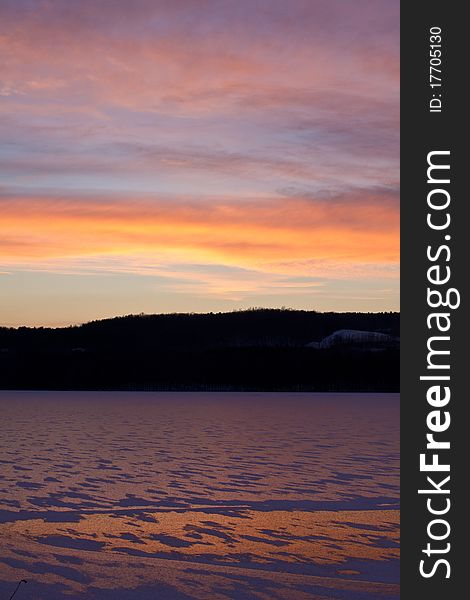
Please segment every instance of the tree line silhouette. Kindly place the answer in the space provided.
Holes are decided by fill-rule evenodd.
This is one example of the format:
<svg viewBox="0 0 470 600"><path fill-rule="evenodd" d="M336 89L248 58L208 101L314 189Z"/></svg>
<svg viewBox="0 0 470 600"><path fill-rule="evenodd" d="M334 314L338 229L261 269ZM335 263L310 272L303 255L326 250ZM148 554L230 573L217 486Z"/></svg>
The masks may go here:
<svg viewBox="0 0 470 600"><path fill-rule="evenodd" d="M77 326L58 328L0 328L0 387L4 389L86 389L265 390L282 390L399 391L399 351L397 347L374 348L354 344L325 349L310 348L307 344L318 341L340 329L383 332L395 336L399 336L399 313L340 313L277 309L252 309L227 313L134 315L96 321Z"/></svg>

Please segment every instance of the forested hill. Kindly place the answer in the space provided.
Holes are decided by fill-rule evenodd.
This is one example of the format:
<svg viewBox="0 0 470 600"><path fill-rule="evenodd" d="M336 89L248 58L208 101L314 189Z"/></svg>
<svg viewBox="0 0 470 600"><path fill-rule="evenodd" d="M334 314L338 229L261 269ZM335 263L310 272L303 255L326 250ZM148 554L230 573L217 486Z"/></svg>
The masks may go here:
<svg viewBox="0 0 470 600"><path fill-rule="evenodd" d="M256 309L227 313L138 315L113 318L65 328L0 328L0 388L34 389L279 389L398 390L398 344L378 344L342 343L326 349L311 348L308 344L319 342L339 329L382 333L395 340L399 334L399 313L323 313L293 310Z"/></svg>

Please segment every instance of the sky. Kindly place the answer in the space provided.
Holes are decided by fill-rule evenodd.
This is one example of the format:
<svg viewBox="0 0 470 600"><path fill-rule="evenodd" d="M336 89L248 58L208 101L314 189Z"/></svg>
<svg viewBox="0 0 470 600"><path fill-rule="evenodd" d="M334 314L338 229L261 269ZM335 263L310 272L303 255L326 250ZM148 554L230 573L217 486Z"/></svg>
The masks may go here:
<svg viewBox="0 0 470 600"><path fill-rule="evenodd" d="M399 0L209 0L0 0L0 325L59 326L130 313L227 311L259 306L342 311L399 310Z"/></svg>

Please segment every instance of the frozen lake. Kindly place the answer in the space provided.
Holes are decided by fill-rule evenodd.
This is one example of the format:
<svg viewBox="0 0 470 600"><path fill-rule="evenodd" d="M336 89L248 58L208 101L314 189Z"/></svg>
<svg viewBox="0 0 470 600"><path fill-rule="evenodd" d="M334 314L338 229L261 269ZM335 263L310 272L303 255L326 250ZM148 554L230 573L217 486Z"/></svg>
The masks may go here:
<svg viewBox="0 0 470 600"><path fill-rule="evenodd" d="M72 598L134 600L312 600L399 599L399 396L394 394L157 393L127 392L0 392L2 427L0 439L0 598L8 598L21 578L26 579L14 599L63 600Z"/></svg>

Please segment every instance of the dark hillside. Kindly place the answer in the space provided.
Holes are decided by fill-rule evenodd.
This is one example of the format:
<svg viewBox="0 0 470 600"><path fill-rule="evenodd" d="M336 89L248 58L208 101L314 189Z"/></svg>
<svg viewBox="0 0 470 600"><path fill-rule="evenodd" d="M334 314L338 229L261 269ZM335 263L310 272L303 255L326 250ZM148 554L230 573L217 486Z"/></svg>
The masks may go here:
<svg viewBox="0 0 470 600"><path fill-rule="evenodd" d="M380 347L356 343L324 349L306 347L309 343L320 340L341 329L386 333L394 339L399 335L399 313L319 313L312 311L258 309L227 313L144 315L134 315L92 322L79 326L55 329L43 328L0 328L0 387L22 389L279 389L398 390L398 343Z"/></svg>

